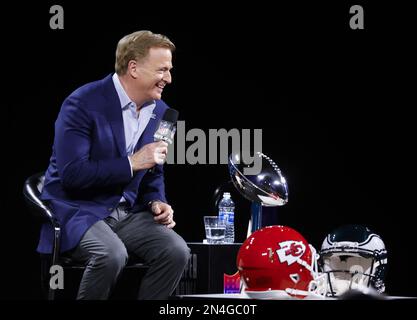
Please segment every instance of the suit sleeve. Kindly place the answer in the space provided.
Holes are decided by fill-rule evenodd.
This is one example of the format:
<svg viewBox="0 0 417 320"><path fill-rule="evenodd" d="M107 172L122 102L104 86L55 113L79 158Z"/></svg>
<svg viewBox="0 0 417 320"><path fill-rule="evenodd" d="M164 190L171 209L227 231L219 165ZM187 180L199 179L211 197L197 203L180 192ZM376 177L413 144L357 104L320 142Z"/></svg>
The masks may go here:
<svg viewBox="0 0 417 320"><path fill-rule="evenodd" d="M140 203L145 206L152 200L159 200L165 202L167 202L165 194L165 189L164 176L163 165L157 165L154 170L149 170L143 178L140 185L138 198Z"/></svg>
<svg viewBox="0 0 417 320"><path fill-rule="evenodd" d="M58 171L64 188L81 190L85 189L110 186L128 183L131 178L130 165L127 157L112 158L96 160L91 159L90 155L90 151L92 143L92 136L91 134L94 124L86 109L82 107L82 102L78 99L73 97L67 99L64 103L55 125L55 139L54 144Z"/></svg>

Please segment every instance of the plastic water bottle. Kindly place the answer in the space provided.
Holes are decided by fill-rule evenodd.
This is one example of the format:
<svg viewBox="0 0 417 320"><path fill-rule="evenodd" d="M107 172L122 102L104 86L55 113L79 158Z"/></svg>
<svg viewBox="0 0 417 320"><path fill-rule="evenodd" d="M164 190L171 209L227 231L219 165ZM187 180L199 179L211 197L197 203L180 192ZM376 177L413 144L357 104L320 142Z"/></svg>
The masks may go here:
<svg viewBox="0 0 417 320"><path fill-rule="evenodd" d="M225 229L225 243L234 243L235 238L234 229L234 215L235 205L231 198L230 193L226 192L225 192L222 199L219 203L218 210L219 208L219 217L225 221L226 228Z"/></svg>

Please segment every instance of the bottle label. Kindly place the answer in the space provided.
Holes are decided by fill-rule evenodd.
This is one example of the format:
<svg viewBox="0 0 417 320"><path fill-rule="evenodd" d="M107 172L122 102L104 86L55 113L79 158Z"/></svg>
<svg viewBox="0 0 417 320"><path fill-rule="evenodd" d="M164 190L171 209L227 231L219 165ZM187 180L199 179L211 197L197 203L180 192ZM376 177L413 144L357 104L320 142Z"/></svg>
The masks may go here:
<svg viewBox="0 0 417 320"><path fill-rule="evenodd" d="M228 221L228 217L227 212L223 211L219 211L219 215L220 219L225 221L226 222Z"/></svg>

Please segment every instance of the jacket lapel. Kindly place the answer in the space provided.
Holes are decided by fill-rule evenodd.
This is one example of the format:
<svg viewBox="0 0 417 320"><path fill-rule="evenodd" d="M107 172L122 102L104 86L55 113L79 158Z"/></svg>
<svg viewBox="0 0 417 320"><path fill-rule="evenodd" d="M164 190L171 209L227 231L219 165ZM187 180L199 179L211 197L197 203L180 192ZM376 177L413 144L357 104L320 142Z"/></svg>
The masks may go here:
<svg viewBox="0 0 417 320"><path fill-rule="evenodd" d="M112 80L112 76L110 75L103 80L104 84L104 91L103 93L108 103L106 109L105 107L107 118L111 126L116 143L120 156L126 156L126 145L124 129L122 113L120 102L115 88Z"/></svg>
<svg viewBox="0 0 417 320"><path fill-rule="evenodd" d="M103 94L105 97L108 104L105 109L107 118L111 126L118 150L121 156L126 156L126 145L123 121L121 106L117 93L112 80L112 75L110 75L103 80L103 88L104 86ZM134 150L135 152L140 149L143 145L154 142L153 136L166 108L164 105L157 100L154 110L155 117L151 117L148 124L137 143Z"/></svg>
<svg viewBox="0 0 417 320"><path fill-rule="evenodd" d="M154 140L153 136L162 117L164 109L162 105L156 101L156 105L153 111L155 115L155 117L151 117L144 131L138 141L135 147L135 152L145 145L154 142Z"/></svg>

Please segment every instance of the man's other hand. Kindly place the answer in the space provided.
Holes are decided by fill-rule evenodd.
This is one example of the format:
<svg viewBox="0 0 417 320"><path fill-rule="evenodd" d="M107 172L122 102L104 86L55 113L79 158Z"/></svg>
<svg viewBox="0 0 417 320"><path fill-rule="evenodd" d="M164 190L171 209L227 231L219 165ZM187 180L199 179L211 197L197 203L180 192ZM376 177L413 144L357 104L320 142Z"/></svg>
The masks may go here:
<svg viewBox="0 0 417 320"><path fill-rule="evenodd" d="M176 224L174 220L173 219L173 214L174 212L172 208L169 204L159 201L153 201L151 205L151 210L154 216L154 220L159 223L165 225L169 228L173 228Z"/></svg>

